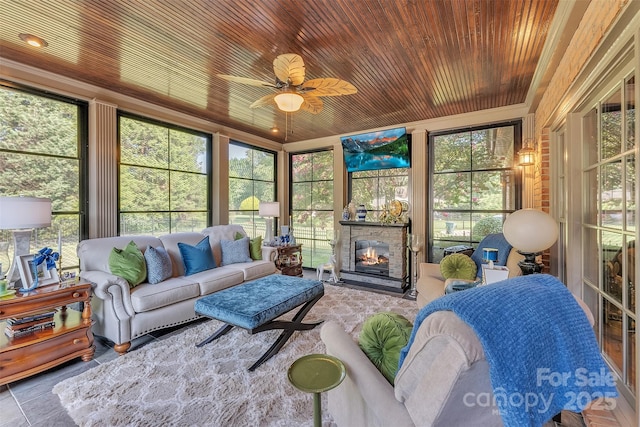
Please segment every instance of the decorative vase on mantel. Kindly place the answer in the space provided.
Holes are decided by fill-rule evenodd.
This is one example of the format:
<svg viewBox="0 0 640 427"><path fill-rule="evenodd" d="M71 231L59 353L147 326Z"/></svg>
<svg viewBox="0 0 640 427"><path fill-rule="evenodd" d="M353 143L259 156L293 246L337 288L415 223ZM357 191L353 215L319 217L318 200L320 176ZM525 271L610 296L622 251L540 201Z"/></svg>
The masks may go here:
<svg viewBox="0 0 640 427"><path fill-rule="evenodd" d="M365 204L360 204L357 209L356 211L356 215L357 221L361 221L361 222L365 221L367 213L367 211L364 205Z"/></svg>

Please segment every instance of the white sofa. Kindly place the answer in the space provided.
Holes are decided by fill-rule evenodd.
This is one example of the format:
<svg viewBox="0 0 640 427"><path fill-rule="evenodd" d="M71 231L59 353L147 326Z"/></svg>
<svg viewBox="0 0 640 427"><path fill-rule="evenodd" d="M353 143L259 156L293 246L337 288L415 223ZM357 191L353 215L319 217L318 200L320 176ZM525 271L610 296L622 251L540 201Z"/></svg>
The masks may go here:
<svg viewBox="0 0 640 427"><path fill-rule="evenodd" d="M195 300L203 296L251 280L275 273L274 261L276 249L267 247L262 248L263 260L221 266L222 258L220 240L233 240L237 232L247 235L240 225L220 225L204 229L201 233L193 232L174 233L158 237L146 235L108 237L84 240L79 243L76 251L80 261L80 279L92 282L94 295L92 300L93 322L93 332L114 342L114 349L122 355L131 347L131 340L153 331L185 323L199 318L194 309ZM171 278L156 284L142 283L131 290L126 280L111 273L109 266L109 255L114 247L123 248L132 240L143 253L149 247L163 246L171 257L173 273ZM195 245L208 235L217 266L219 267L184 277L184 267L178 246L179 242Z"/></svg>

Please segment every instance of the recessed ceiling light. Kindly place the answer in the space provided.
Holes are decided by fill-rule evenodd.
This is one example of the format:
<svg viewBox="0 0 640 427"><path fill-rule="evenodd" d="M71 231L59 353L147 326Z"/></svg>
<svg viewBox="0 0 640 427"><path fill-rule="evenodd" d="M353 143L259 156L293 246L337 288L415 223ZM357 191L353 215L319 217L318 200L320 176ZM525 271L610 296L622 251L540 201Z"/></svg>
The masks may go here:
<svg viewBox="0 0 640 427"><path fill-rule="evenodd" d="M21 33L20 32L19 37L19 38L30 45L34 47L47 47L48 43L43 39L37 36L31 34Z"/></svg>
<svg viewBox="0 0 640 427"><path fill-rule="evenodd" d="M279 131L280 130L276 127L272 127L271 130L272 133L278 133Z"/></svg>

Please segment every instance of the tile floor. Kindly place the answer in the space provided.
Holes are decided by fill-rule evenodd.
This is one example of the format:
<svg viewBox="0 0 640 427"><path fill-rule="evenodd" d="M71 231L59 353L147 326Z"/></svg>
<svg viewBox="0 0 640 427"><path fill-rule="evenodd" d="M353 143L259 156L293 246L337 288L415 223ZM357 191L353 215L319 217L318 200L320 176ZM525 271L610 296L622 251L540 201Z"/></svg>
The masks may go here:
<svg viewBox="0 0 640 427"><path fill-rule="evenodd" d="M72 377L101 364L112 360L118 357L111 343L101 337L95 337L96 352L92 361L83 363L79 358L23 380L8 384L0 387L0 427L63 427L76 426L60 403L57 395L52 393L53 386L62 380ZM134 351L155 340L159 340L193 326L201 321L197 321L192 323L178 327L152 333L139 338L133 341L130 351ZM576 414L569 414L568 418L564 416L562 426L573 427L580 427L584 426L581 415ZM305 277L313 278L315 274L305 271ZM398 293L379 291L383 293L401 297ZM545 427L554 425L548 422Z"/></svg>
<svg viewBox="0 0 640 427"><path fill-rule="evenodd" d="M23 380L0 387L0 427L24 427L28 426L59 427L76 426L60 403L57 395L52 393L53 386L64 379L72 377L92 368L117 358L117 353L112 349L113 344L100 337L95 337L96 352L92 361L84 362L79 358ZM130 351L134 351L155 340L161 339L191 326L201 321L197 321L190 324L149 334L134 340Z"/></svg>
<svg viewBox="0 0 640 427"><path fill-rule="evenodd" d="M34 426L59 427L76 426L60 403L57 395L52 393L53 386L64 379L72 377L92 368L117 358L117 353L112 349L113 344L101 337L95 337L96 352L92 361L84 362L79 358L23 380L8 384L0 387L0 427L17 427ZM134 340L130 351L134 351L153 341L169 336L197 323L197 322L166 330L157 331ZM315 271L304 270L304 278L315 278ZM399 293L375 291L400 297Z"/></svg>

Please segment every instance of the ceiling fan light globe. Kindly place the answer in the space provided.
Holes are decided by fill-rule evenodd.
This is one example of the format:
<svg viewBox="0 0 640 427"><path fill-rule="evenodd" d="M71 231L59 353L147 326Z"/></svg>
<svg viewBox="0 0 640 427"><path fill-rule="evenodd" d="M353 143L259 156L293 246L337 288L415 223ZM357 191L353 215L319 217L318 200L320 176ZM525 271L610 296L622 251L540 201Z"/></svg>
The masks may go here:
<svg viewBox="0 0 640 427"><path fill-rule="evenodd" d="M302 96L296 93L291 93L282 93L275 96L274 99L279 109L286 112L294 112L299 110L304 100Z"/></svg>

